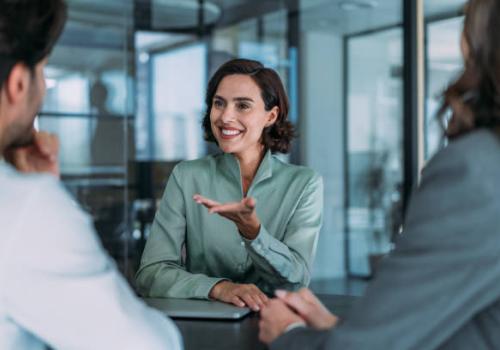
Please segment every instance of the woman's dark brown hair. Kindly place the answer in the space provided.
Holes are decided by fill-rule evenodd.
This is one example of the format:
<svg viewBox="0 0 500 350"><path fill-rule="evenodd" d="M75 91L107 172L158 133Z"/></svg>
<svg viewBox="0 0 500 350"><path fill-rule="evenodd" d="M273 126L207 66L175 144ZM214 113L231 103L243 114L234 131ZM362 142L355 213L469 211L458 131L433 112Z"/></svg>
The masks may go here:
<svg viewBox="0 0 500 350"><path fill-rule="evenodd" d="M465 9L465 18L462 42L466 54L463 73L445 91L443 95L443 103L438 114L442 117L449 108L453 114L446 128L446 136L453 138L477 128L497 128L500 124L500 0L470 0Z"/></svg>
<svg viewBox="0 0 500 350"><path fill-rule="evenodd" d="M220 67L209 81L205 99L206 109L202 124L204 131L205 141L217 142L212 132L210 118L211 109L214 96L219 85L223 78L229 75L240 74L250 76L260 89L266 112L277 106L279 110L279 114L274 124L264 129L261 142L265 146L266 150L273 152L287 153L290 148L291 142L294 136L294 130L293 125L287 120L288 114L289 104L287 96L281 80L278 75L274 70L264 67L260 62L246 59L235 59L227 62Z"/></svg>

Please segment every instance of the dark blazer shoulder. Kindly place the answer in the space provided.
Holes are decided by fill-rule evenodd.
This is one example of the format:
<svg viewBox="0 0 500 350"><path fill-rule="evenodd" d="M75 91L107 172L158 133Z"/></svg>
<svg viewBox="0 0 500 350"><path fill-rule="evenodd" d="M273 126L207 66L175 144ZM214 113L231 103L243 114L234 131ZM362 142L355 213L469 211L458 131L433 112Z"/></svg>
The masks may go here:
<svg viewBox="0 0 500 350"><path fill-rule="evenodd" d="M468 133L450 142L449 145L435 155L424 169L424 173L429 168L441 165L445 166L454 162L461 162L466 165L471 166L492 164L496 160L500 159L500 136L488 129L479 129Z"/></svg>
<svg viewBox="0 0 500 350"><path fill-rule="evenodd" d="M422 172L422 179L420 187L424 187L430 182L434 183L447 182L451 180L461 181L467 184L472 185L477 182L481 182L485 184L496 182L500 173L500 136L488 129L479 129L468 133L450 142L447 147L437 153L428 163L424 168Z"/></svg>
<svg viewBox="0 0 500 350"><path fill-rule="evenodd" d="M495 195L500 179L500 138L490 130L480 129L467 134L450 142L449 145L435 155L424 168L420 184L412 195L405 221L408 224L433 220L437 217L449 217L458 219L457 213L465 211L477 211L487 205L491 205L500 208L500 197Z"/></svg>

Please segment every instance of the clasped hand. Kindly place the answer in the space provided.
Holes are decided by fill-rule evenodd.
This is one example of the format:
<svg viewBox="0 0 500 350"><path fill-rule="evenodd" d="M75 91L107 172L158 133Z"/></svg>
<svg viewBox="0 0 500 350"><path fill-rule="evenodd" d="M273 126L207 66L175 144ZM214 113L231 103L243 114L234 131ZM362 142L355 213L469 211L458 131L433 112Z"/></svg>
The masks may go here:
<svg viewBox="0 0 500 350"><path fill-rule="evenodd" d="M259 323L259 339L263 342L269 344L282 334L283 334L287 327L295 323L303 323L310 327L319 330L325 330L334 327L338 321L337 317L328 311L328 310L309 289L304 288L296 292L276 291L277 298L270 300L261 311L261 319Z"/></svg>
<svg viewBox="0 0 500 350"><path fill-rule="evenodd" d="M255 239L259 233L260 227L260 222L255 211L256 203L255 199L248 197L243 198L240 202L220 203L197 194L192 197L197 203L206 207L210 213L215 213L234 222L242 236L248 239Z"/></svg>

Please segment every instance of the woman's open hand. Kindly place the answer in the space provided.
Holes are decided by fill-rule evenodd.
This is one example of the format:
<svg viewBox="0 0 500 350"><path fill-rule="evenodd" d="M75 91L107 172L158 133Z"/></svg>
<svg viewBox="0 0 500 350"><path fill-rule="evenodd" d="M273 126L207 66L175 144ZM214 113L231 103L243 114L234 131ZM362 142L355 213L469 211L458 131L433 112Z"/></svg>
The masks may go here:
<svg viewBox="0 0 500 350"><path fill-rule="evenodd" d="M227 281L221 281L214 286L210 292L209 296L214 299L233 304L239 307L243 307L247 306L254 311L258 311L268 302L268 298L258 287L253 284L240 284Z"/></svg>
<svg viewBox="0 0 500 350"><path fill-rule="evenodd" d="M208 209L210 213L216 213L223 217L233 221L236 225L241 235L248 239L255 239L259 232L260 228L260 222L255 211L256 203L255 199L251 197L245 197L239 202L231 202L222 204L197 194L192 197L197 203L203 205Z"/></svg>

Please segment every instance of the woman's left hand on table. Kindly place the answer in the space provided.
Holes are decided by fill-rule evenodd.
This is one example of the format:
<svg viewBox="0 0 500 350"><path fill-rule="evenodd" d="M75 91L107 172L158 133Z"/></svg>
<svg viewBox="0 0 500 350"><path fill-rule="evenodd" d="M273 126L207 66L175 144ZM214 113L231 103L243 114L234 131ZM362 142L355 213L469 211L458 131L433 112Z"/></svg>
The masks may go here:
<svg viewBox="0 0 500 350"><path fill-rule="evenodd" d="M197 194L192 197L197 203L203 205L208 209L210 213L215 213L234 222L238 228L239 231L242 236L248 239L255 239L259 233L260 227L260 221L258 218L255 210L256 206L256 202L254 198L250 197L245 197L239 202L220 203Z"/></svg>

